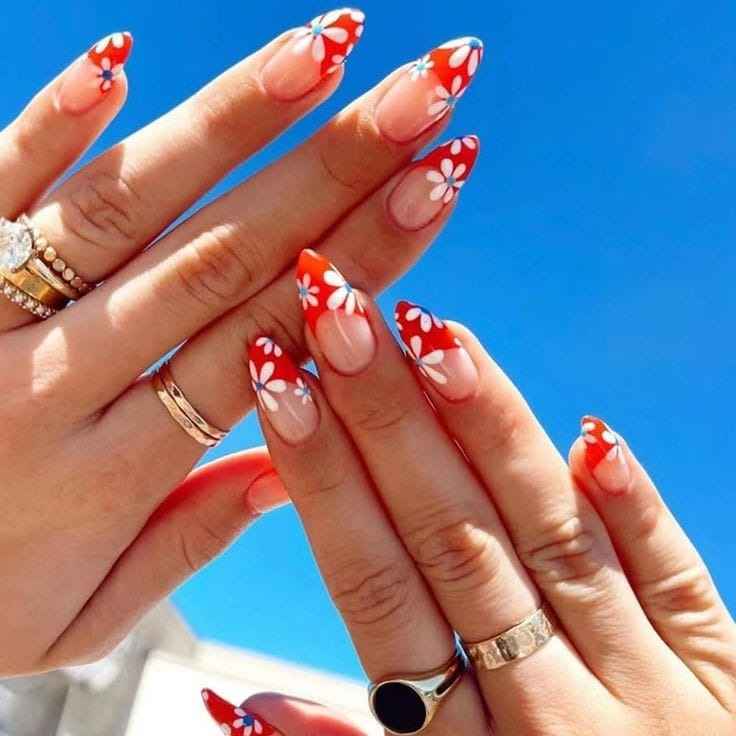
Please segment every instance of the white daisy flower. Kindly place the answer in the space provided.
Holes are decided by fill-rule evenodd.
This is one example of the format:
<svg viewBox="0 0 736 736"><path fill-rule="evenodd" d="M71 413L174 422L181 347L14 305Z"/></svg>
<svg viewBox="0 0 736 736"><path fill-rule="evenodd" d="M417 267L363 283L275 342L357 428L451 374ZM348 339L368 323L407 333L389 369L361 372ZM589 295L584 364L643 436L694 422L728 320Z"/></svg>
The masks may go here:
<svg viewBox="0 0 736 736"><path fill-rule="evenodd" d="M427 309L419 306L413 306L408 309L405 314L405 319L410 322L418 319L420 328L423 332L427 333L431 330L433 325L440 329L444 328L444 323Z"/></svg>
<svg viewBox="0 0 736 736"><path fill-rule="evenodd" d="M474 151L477 147L477 143L475 138L471 136L466 136L461 138L457 138L452 141L450 148L450 153L455 156L459 155L464 147Z"/></svg>
<svg viewBox="0 0 736 736"><path fill-rule="evenodd" d="M475 73L479 65L483 46L482 42L478 39L473 37L465 37L445 43L439 48L451 49L455 49L449 58L448 65L453 69L462 66L467 60L467 75L472 77Z"/></svg>
<svg viewBox="0 0 736 736"><path fill-rule="evenodd" d="M304 380L300 376L297 379L297 387L294 391L294 394L298 397L302 399L302 404L306 404L313 401L312 393L310 388Z"/></svg>
<svg viewBox="0 0 736 736"><path fill-rule="evenodd" d="M324 272L323 279L328 286L337 287L327 300L326 305L329 310L336 310L342 306L348 315L351 315L357 311L362 312L363 310L362 305L355 291L338 270L334 267Z"/></svg>
<svg viewBox="0 0 736 736"><path fill-rule="evenodd" d="M315 295L319 293L320 289L318 285L312 285L310 273L305 273L301 280L297 278L297 284L299 297L301 300L303 309L306 310L311 306L315 306L319 303Z"/></svg>
<svg viewBox="0 0 736 736"><path fill-rule="evenodd" d="M451 83L449 90L443 86L439 85L435 88L435 94L439 98L428 107L427 112L429 116L438 116L443 115L454 108L465 91L460 89L462 85L462 77L456 74Z"/></svg>
<svg viewBox="0 0 736 736"><path fill-rule="evenodd" d="M434 350L422 356L422 340L420 336L416 335L410 339L410 343L407 350L414 363L422 374L439 384L443 384L447 383L447 377L442 373L433 367L441 364L444 358L444 350Z"/></svg>
<svg viewBox="0 0 736 736"><path fill-rule="evenodd" d="M265 336L257 339L255 345L263 348L264 355L270 355L272 352L275 357L280 357L283 353L282 349L271 339Z"/></svg>
<svg viewBox="0 0 736 736"><path fill-rule="evenodd" d="M432 201L437 201L441 200L446 204L452 200L455 194L465 183L462 178L466 172L467 168L464 162L455 166L450 158L444 158L440 163L440 170L431 170L427 172L426 177L428 181L436 185L431 191L429 196Z"/></svg>
<svg viewBox="0 0 736 736"><path fill-rule="evenodd" d="M620 437L615 433L608 429L603 431L601 436L605 443L610 446L610 448L606 455L606 460L610 462L618 461L623 464L625 461Z"/></svg>
<svg viewBox="0 0 736 736"><path fill-rule="evenodd" d="M100 88L103 91L108 91L112 86L113 81L120 76L123 70L123 65L119 64L113 66L109 58L105 57L100 61L98 69L99 69L98 77L101 81Z"/></svg>
<svg viewBox="0 0 736 736"><path fill-rule="evenodd" d="M95 52L99 54L103 53L108 48L109 44L116 48L122 48L125 44L125 38L123 33L115 33L100 40L95 47Z"/></svg>
<svg viewBox="0 0 736 736"><path fill-rule="evenodd" d="M419 78L426 78L429 72L434 66L434 61L431 60L429 54L428 54L413 63L409 71L409 74L413 82Z"/></svg>
<svg viewBox="0 0 736 736"><path fill-rule="evenodd" d="M339 44L346 43L349 37L348 31L340 27L333 27L334 23L341 17L343 11L338 10L327 13L312 20L308 26L298 29L295 35L296 42L293 47L293 53L300 54L311 48L312 57L316 62L320 63L324 60L326 55L325 38Z"/></svg>
<svg viewBox="0 0 736 736"><path fill-rule="evenodd" d="M259 373L254 361L250 360L249 365L253 388L262 406L271 411L278 411L279 405L273 395L285 392L287 388L286 380L278 379L271 380L275 370L275 363L272 361L268 361L263 364Z"/></svg>
<svg viewBox="0 0 736 736"><path fill-rule="evenodd" d="M251 734L262 734L264 729L262 724L258 718L244 711L240 708L236 708L234 712L239 717L233 723L233 727L237 729L242 727L244 736L251 736Z"/></svg>

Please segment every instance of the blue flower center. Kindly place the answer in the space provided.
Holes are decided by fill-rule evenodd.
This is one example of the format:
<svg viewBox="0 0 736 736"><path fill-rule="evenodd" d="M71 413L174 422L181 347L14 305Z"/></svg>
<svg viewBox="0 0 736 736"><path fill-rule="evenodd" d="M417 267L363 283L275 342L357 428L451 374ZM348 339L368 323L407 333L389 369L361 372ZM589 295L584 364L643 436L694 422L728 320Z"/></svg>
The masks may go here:
<svg viewBox="0 0 736 736"><path fill-rule="evenodd" d="M257 392L259 392L265 389L265 384L264 384L259 381L255 381L254 384L256 393Z"/></svg>
<svg viewBox="0 0 736 736"><path fill-rule="evenodd" d="M312 29L312 35L314 36L318 36L322 34L324 30L322 24L317 24L319 25L315 25Z"/></svg>
<svg viewBox="0 0 736 736"><path fill-rule="evenodd" d="M453 186L455 186L456 182L456 181L455 177L451 175L452 176L447 177L446 181L448 185Z"/></svg>
<svg viewBox="0 0 736 736"><path fill-rule="evenodd" d="M454 95L449 95L446 100L446 103L449 108L454 108L458 102L458 98Z"/></svg>
<svg viewBox="0 0 736 736"><path fill-rule="evenodd" d="M246 714L243 718L243 725L246 726L253 726L255 722L253 716Z"/></svg>
<svg viewBox="0 0 736 736"><path fill-rule="evenodd" d="M352 287L349 283L345 282L344 287L347 293L347 294L351 294L353 292L353 288Z"/></svg>
<svg viewBox="0 0 736 736"><path fill-rule="evenodd" d="M114 77L112 70L105 70L103 69L100 75L104 81L112 81Z"/></svg>
<svg viewBox="0 0 736 736"><path fill-rule="evenodd" d="M481 43L478 39L472 38L468 44L471 49L478 49L481 47Z"/></svg>

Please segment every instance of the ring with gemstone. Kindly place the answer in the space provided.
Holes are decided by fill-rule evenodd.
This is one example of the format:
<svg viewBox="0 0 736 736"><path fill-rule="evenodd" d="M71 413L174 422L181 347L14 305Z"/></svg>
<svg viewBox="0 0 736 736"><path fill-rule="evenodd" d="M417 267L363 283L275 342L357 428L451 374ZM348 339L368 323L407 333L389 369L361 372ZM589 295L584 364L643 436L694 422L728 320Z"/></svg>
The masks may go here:
<svg viewBox="0 0 736 736"><path fill-rule="evenodd" d="M11 301L34 315L45 319L64 307L71 301L77 300L91 289L58 255L38 229L33 226L27 216L23 215L14 221L0 217L0 291Z"/></svg>
<svg viewBox="0 0 736 736"><path fill-rule="evenodd" d="M449 663L429 673L417 676L411 675L391 677L372 684L369 694L369 702L372 713L386 731L397 736L411 736L419 733L426 729L435 716L439 707L458 685L469 666L468 661L461 647L456 646L456 651Z"/></svg>

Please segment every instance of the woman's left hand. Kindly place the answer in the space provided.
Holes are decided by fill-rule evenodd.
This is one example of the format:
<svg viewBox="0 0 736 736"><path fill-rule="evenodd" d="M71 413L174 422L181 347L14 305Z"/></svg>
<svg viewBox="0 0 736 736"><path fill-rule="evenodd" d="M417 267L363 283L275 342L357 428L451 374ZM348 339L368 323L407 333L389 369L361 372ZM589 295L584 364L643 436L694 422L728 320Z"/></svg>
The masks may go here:
<svg viewBox="0 0 736 736"><path fill-rule="evenodd" d="M425 310L402 301L395 314L410 360L405 360L373 304L340 282L329 262L306 250L299 264L319 290L306 306L308 344L320 372L320 381L297 370L287 356L251 347L251 369L271 456L302 517L330 592L347 624L368 675L376 682L403 672L419 678L448 661L454 650L453 631L468 643L487 642L535 613L545 600L558 623L555 634L526 657L513 661L518 652L500 652L505 661L476 662L476 678L467 677L440 707L426 734L507 734L675 734L725 736L736 730L736 628L702 561L627 445L601 421L587 416L567 466L516 389L466 328L440 321Z"/></svg>

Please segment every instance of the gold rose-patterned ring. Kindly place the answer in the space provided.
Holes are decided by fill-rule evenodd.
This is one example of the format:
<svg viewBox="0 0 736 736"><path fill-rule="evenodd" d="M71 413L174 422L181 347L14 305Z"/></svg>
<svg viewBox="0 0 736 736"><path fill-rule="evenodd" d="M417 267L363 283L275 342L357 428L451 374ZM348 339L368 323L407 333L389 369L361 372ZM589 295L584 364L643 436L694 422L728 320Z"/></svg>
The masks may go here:
<svg viewBox="0 0 736 736"><path fill-rule="evenodd" d="M217 428L208 423L186 398L180 387L174 381L169 364L165 363L153 374L152 386L157 396L175 422L191 437L200 444L209 448L217 446L227 436L228 432Z"/></svg>

